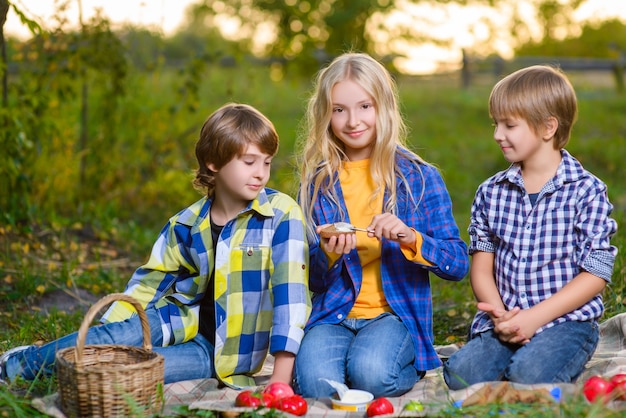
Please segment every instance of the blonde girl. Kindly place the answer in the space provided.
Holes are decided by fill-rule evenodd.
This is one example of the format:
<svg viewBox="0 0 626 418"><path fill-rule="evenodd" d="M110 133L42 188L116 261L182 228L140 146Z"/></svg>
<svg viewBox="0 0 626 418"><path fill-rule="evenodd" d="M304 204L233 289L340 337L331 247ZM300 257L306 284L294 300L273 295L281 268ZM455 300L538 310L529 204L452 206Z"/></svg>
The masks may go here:
<svg viewBox="0 0 626 418"><path fill-rule="evenodd" d="M323 380L335 380L380 396L398 396L410 390L426 371L441 365L433 346L431 294L429 280L429 272L451 281L461 280L468 271L467 251L452 214L450 198L439 171L405 146L407 130L400 113L396 85L389 72L375 59L363 53L347 53L338 57L318 74L314 92L309 101L300 161L301 181L299 200L306 220L310 254L310 288L313 293L313 308L296 361L295 386L306 397L332 396L334 389ZM339 221L351 223L368 231L321 238L320 231Z"/></svg>

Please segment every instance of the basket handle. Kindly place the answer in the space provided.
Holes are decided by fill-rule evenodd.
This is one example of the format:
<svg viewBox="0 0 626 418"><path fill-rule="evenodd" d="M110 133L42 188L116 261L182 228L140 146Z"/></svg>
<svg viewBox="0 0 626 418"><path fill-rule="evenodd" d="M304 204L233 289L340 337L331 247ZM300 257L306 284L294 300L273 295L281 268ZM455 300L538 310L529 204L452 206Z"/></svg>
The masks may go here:
<svg viewBox="0 0 626 418"><path fill-rule="evenodd" d="M141 322L143 337L143 348L149 352L152 348L149 321L143 308L139 302L134 298L123 293L113 293L104 297L92 305L86 314L80 327L78 333L75 354L75 360L77 365L82 364L82 357L87 333L95 317L103 307L108 305L116 301L123 301L132 305L137 312Z"/></svg>

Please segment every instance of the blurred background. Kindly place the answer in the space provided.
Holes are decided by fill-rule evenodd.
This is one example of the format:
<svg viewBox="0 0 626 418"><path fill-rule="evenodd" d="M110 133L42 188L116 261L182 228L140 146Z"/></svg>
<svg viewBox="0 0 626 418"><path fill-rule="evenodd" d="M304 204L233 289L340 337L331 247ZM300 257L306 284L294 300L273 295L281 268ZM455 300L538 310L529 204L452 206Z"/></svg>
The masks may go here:
<svg viewBox="0 0 626 418"><path fill-rule="evenodd" d="M187 0L74 0L63 4L64 18L77 29L77 22L93 18L99 13L108 19L115 30L143 28L169 38L180 32L201 32L211 27L220 36L230 41L245 42L244 48L254 55L294 57L303 54L317 54L351 46L382 56L392 56L394 65L405 74L424 74L458 69L462 61L462 49L481 55L497 54L510 59L518 47L529 42L539 42L545 38L556 39L579 37L586 25L596 27L608 20L626 18L626 2L622 0L553 1L532 0L514 1L485 1L477 0L455 1L366 0L352 1L209 1ZM57 0L22 1L13 2L42 25L50 27L63 3ZM23 25L14 11L10 9L5 27L5 33L25 39L31 35L27 26Z"/></svg>
<svg viewBox="0 0 626 418"><path fill-rule="evenodd" d="M414 131L413 144L445 169L455 173L468 154L450 153L445 147L476 128L487 144L491 134L484 105L490 88L500 77L520 67L536 63L558 65L582 88L589 84L622 98L626 44L626 0L358 0L227 0L0 0L2 31L2 128L0 166L0 201L3 221L13 224L59 216L97 221L124 218L152 224L193 196L187 181L194 166L193 141L206 115L226 101L251 102L272 118L283 141L273 180L275 186L293 191L293 156L301 117L311 81L318 69L335 56L347 50L368 52L384 63L399 80L405 112ZM478 184L478 175L458 197L463 211L469 209L467 199ZM476 101L477 111L456 109L444 99ZM488 145L487 150L498 159L497 148ZM615 139L624 142L621 130ZM435 114L439 107L447 114Z"/></svg>

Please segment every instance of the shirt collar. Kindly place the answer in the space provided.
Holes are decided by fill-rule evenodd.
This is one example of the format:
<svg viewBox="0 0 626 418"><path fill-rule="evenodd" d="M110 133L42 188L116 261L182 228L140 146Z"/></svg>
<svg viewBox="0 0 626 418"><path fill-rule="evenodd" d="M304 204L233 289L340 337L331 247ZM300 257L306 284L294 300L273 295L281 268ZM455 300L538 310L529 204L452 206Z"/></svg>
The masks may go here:
<svg viewBox="0 0 626 418"><path fill-rule="evenodd" d="M261 190L261 191L257 197L248 204L248 206L244 212L248 210L253 210L257 212L261 215L266 217L270 217L274 215L274 212L271 204L269 201L265 188Z"/></svg>
<svg viewBox="0 0 626 418"><path fill-rule="evenodd" d="M207 227L211 226L209 225L208 218L210 207L212 203L212 199L205 197L179 213L176 221L181 224L191 226L195 224L204 225L205 222ZM264 188L248 205L241 213L245 213L249 211L254 211L260 214L261 216L270 217L274 216L274 212L271 204L269 201L267 193L267 189Z"/></svg>
<svg viewBox="0 0 626 418"><path fill-rule="evenodd" d="M586 176L586 172L580 162L572 156L569 152L562 148L561 153L562 159L557 169L555 176L550 180L554 185L555 188L559 188L564 184L577 181ZM513 184L522 185L522 180L521 167L519 163L513 163L508 169L500 172L495 177L495 181L499 183L500 182L507 181Z"/></svg>

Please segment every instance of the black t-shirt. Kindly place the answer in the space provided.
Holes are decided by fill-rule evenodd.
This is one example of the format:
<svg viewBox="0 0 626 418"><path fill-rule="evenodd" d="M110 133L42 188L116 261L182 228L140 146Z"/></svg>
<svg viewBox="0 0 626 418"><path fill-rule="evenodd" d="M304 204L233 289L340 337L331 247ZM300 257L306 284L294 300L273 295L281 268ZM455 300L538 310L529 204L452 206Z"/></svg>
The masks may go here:
<svg viewBox="0 0 626 418"><path fill-rule="evenodd" d="M200 303L199 332L215 347L216 315L215 311L214 278L215 267L209 279L209 282L205 294ZM220 234L224 226L216 225L211 219L211 230L213 245L213 254L215 254L215 248ZM215 266L215 258L212 262Z"/></svg>

